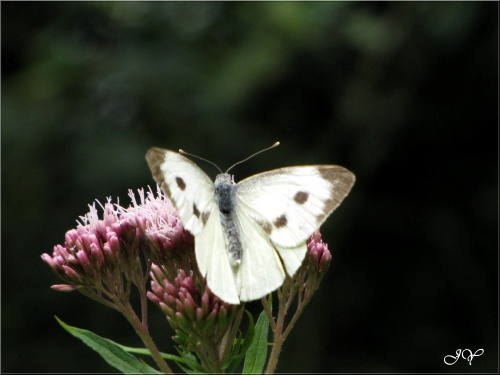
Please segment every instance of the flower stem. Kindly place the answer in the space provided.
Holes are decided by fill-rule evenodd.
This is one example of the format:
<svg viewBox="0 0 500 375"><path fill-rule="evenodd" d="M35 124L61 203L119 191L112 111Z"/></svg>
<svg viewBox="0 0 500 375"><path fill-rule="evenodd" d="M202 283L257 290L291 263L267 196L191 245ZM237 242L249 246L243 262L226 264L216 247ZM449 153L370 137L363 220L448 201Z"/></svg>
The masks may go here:
<svg viewBox="0 0 500 375"><path fill-rule="evenodd" d="M265 312L268 318L270 325L272 331L275 332L277 328L276 329L276 324L273 317L271 308L266 297L263 297L261 300Z"/></svg>
<svg viewBox="0 0 500 375"><path fill-rule="evenodd" d="M270 325L274 335L274 339L271 352L270 354L265 372L267 374L273 374L275 371L278 363L278 359L284 342L286 338L283 333L285 322L285 317L290 303L289 298L291 294L290 291L293 286L290 279L286 279L282 287L278 292L278 315L275 322L272 316L272 312L269 306L262 300L267 315L271 314Z"/></svg>
<svg viewBox="0 0 500 375"><path fill-rule="evenodd" d="M221 342L219 351L220 353L221 362L223 362L226 358L230 352L239 328L242 318L244 311L244 303L237 307L237 311L235 313L235 317L233 322L223 337Z"/></svg>
<svg viewBox="0 0 500 375"><path fill-rule="evenodd" d="M134 328L137 334L141 339L150 352L154 360L162 372L169 374L173 374L173 372L164 359L156 346L149 333L146 325L143 324L136 314L132 307L128 303L123 306L122 313Z"/></svg>

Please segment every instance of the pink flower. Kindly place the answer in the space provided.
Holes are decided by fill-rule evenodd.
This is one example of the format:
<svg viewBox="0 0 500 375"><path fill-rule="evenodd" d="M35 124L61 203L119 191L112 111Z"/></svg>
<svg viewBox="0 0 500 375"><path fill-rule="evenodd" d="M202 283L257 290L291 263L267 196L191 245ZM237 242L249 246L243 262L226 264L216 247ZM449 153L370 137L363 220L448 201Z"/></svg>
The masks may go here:
<svg viewBox="0 0 500 375"><path fill-rule="evenodd" d="M325 272L328 268L332 259L332 255L328 248L328 245L322 241L321 233L317 229L313 234L307 245L308 247L308 252L307 256L312 265L316 266L318 272Z"/></svg>
<svg viewBox="0 0 500 375"><path fill-rule="evenodd" d="M137 203L133 191L128 192L133 204L128 208L111 203L111 199L103 206L99 203L104 212L100 218L95 203L89 207L89 212L81 217L77 227L68 231L65 236L64 245L55 245L52 256L46 253L40 257L68 284L52 286L54 290L67 291L83 287L88 294L105 292L111 293L124 283L123 276L134 281L145 278L141 263L141 252L145 251L148 259L152 255L162 258L165 253L178 251L185 248L183 241L190 243L171 203L159 189L156 197L151 190L146 195L142 189L138 191L141 202Z"/></svg>
<svg viewBox="0 0 500 375"><path fill-rule="evenodd" d="M205 351L210 347L218 352L224 336L233 322L237 313L242 311L239 305L231 305L224 302L211 292L206 283L199 273L192 270L188 271L180 269L175 279L169 279L164 267L153 264L151 272L151 290L147 294L148 298L164 312L170 324L176 333L174 339L183 349L196 352L201 356L206 355ZM201 337L206 347L200 347L199 343Z"/></svg>
<svg viewBox="0 0 500 375"><path fill-rule="evenodd" d="M178 269L192 270L196 269L196 262L194 258L194 239L192 235L184 229L176 211L171 202L163 193L160 188L157 188L157 198L150 190L146 197L143 190L139 190L139 201L138 203L132 191L128 191L132 201L132 206L122 213L121 219L128 221L133 226L140 229L143 235L147 251L151 258L155 263L165 265L165 271L171 279L176 277Z"/></svg>
<svg viewBox="0 0 500 375"><path fill-rule="evenodd" d="M169 317L173 317L179 314L186 315L187 319L196 322L207 320L212 316L219 316L219 313L226 314L230 310L232 305L226 303L221 300L209 290L204 279L197 275L192 271L179 270L177 277L173 280L169 280L165 277L164 268L153 264L151 274L152 279L151 284L151 292L148 292L148 298L159 306Z"/></svg>

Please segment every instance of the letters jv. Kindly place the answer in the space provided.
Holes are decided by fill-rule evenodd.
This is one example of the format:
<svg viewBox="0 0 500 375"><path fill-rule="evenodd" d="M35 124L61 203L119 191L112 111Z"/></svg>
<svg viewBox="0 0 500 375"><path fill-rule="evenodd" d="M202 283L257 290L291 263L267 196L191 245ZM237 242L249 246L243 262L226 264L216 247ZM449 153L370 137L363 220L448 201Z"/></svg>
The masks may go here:
<svg viewBox="0 0 500 375"><path fill-rule="evenodd" d="M480 356L484 353L484 349L479 349L474 353L469 349L457 349L456 352L456 356L450 355L445 355L444 360L445 364L450 365L452 365L456 363L460 357L468 361L470 366L474 357L479 356Z"/></svg>

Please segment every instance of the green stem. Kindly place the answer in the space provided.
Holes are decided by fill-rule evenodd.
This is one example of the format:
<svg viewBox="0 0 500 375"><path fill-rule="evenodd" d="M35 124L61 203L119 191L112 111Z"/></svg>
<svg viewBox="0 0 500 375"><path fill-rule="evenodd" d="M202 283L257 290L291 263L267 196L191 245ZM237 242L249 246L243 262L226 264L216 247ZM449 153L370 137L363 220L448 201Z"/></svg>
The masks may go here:
<svg viewBox="0 0 500 375"><path fill-rule="evenodd" d="M122 313L134 328L137 334L141 339L150 352L154 360L162 372L169 374L173 374L173 372L164 359L161 354L156 345L149 334L147 326L142 323L129 303L127 303L123 306Z"/></svg>
<svg viewBox="0 0 500 375"><path fill-rule="evenodd" d="M304 308L307 304L310 301L306 301L304 304L299 301L296 311L294 313L283 334L283 340L285 340L298 319L302 313Z"/></svg>
<svg viewBox="0 0 500 375"><path fill-rule="evenodd" d="M278 296L279 306L278 315L275 322L272 316L272 312L263 298L262 303L270 322L270 326L274 334L274 340L271 352L269 358L266 370L266 374L272 374L276 370L278 359L285 341L304 309L310 300L311 294L306 293L300 288L305 282L305 275L300 273L293 279L287 278L282 286L277 292ZM297 307L289 323L285 326L285 318L295 299L298 298Z"/></svg>
<svg viewBox="0 0 500 375"><path fill-rule="evenodd" d="M265 372L267 374L274 374L275 370L277 366L278 360L282 347L284 340L281 335L275 335L274 341L271 352Z"/></svg>
<svg viewBox="0 0 500 375"><path fill-rule="evenodd" d="M194 332L193 333L199 341L200 345L197 346L195 350L203 366L207 372L216 373L222 373L221 360L217 355L217 351L215 347L215 343L208 340L204 336Z"/></svg>
<svg viewBox="0 0 500 375"><path fill-rule="evenodd" d="M273 374L275 371L277 366L278 360L285 338L283 335L284 326L285 322L285 318L288 308L288 302L287 300L290 295L290 288L293 286L290 279L286 279L282 287L278 291L278 302L279 300L278 315L275 324L270 324L273 331L274 337L272 348L267 365L265 372L267 374ZM268 315L269 306L266 311ZM271 318L270 322L273 320Z"/></svg>
<svg viewBox="0 0 500 375"><path fill-rule="evenodd" d="M288 324L283 335L285 340L288 335L302 313L311 300L314 293L318 288L321 278L318 280L312 280L311 283L306 290L301 292L298 298L297 307L292 318Z"/></svg>
<svg viewBox="0 0 500 375"><path fill-rule="evenodd" d="M210 360L211 368L207 369L208 370L213 372L214 373L222 373L221 360L218 355L217 352L216 348L213 342L209 342L205 341L205 344L208 348L208 352Z"/></svg>
<svg viewBox="0 0 500 375"><path fill-rule="evenodd" d="M277 329L276 324L273 317L271 308L270 307L268 301L266 297L263 297L261 300L264 310L268 318L270 325L272 331L275 332Z"/></svg>
<svg viewBox="0 0 500 375"><path fill-rule="evenodd" d="M237 311L235 313L235 317L231 325L224 336L223 336L219 350L221 361L223 363L228 354L229 354L237 334L242 318L244 311L244 303L243 303L237 307L236 306Z"/></svg>

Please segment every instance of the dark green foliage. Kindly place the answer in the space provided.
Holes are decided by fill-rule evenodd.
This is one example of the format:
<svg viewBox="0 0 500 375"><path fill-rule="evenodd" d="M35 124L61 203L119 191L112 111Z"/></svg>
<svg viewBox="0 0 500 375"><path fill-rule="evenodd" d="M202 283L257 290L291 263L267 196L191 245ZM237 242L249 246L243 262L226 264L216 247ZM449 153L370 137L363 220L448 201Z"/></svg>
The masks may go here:
<svg viewBox="0 0 500 375"><path fill-rule="evenodd" d="M336 163L354 171L358 180L348 200L321 230L333 254L332 264L318 291L284 346L278 371L303 372L498 372L498 273L498 2L21 2L1 3L2 45L2 178L2 372L109 372L101 358L75 342L53 322L53 315L130 346L141 346L121 316L75 293L62 295L48 288L58 281L39 256L64 240L64 234L87 209L87 204L113 196L127 202L127 190L154 184L143 155L150 146L181 148L211 160L224 168L279 139L281 146L233 169L237 180L267 169L296 164ZM175 353L163 316L151 314L151 331L162 352ZM460 349L486 350L470 364L464 360L447 367L442 358ZM207 164L205 170L214 177L217 171Z"/></svg>

